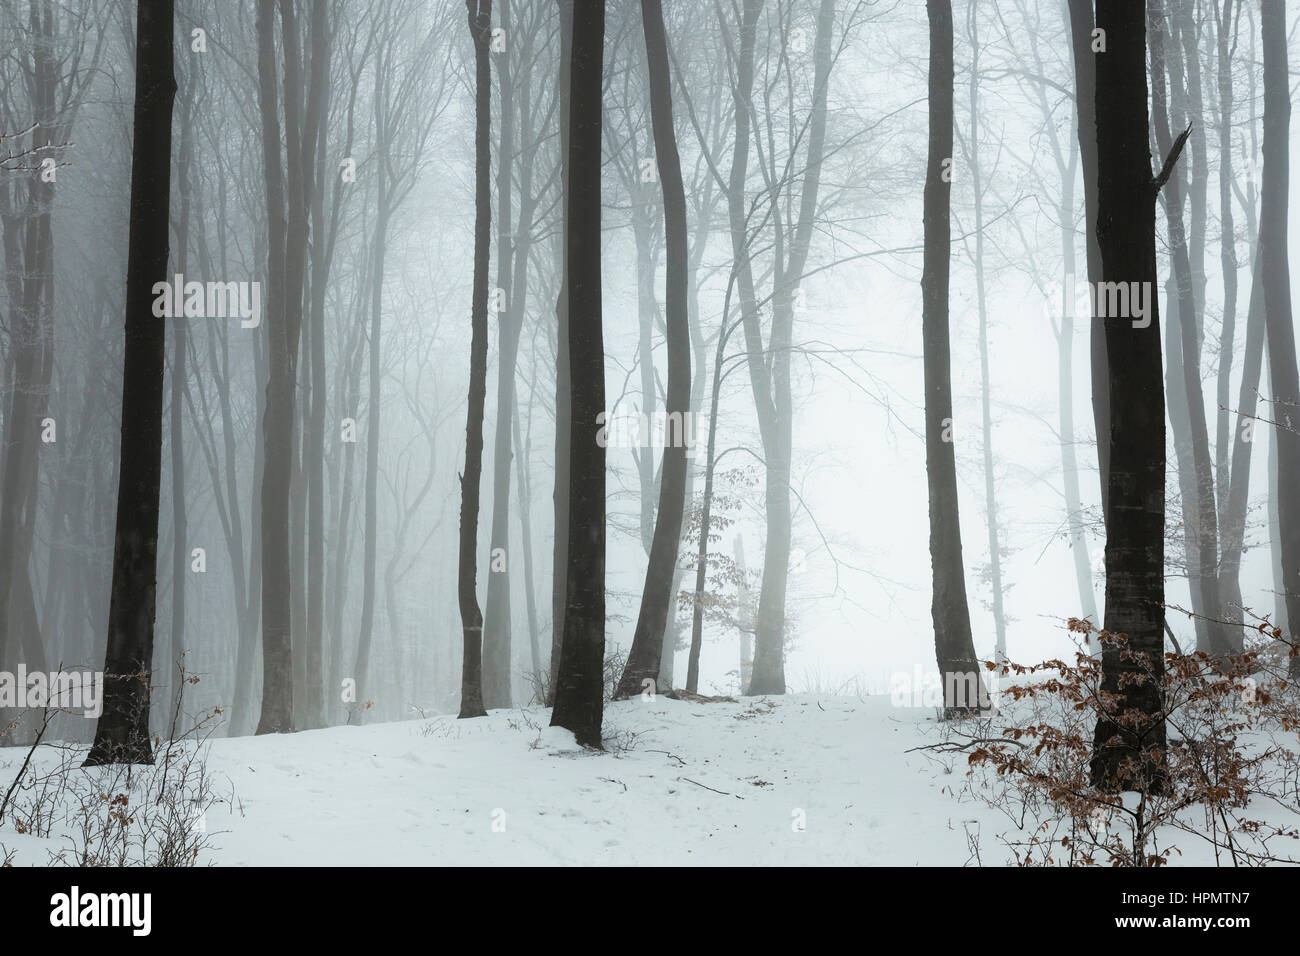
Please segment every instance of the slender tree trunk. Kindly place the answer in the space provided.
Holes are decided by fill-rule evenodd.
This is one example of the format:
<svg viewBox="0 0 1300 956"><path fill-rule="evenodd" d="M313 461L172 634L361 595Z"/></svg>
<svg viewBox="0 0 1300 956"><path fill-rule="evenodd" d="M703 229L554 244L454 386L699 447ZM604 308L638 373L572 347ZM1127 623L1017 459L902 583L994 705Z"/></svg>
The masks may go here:
<svg viewBox="0 0 1300 956"><path fill-rule="evenodd" d="M466 465L461 480L461 500L458 597L463 630L463 652L460 718L486 716L483 701L481 664L483 619L476 592L477 543L483 446L483 424L485 411L488 322L487 316L491 222L490 141L491 71L489 49L491 34L491 0L467 0L468 21L475 48L476 80L476 199L470 376L466 434Z"/></svg>
<svg viewBox="0 0 1300 956"><path fill-rule="evenodd" d="M1078 132L1085 198L1087 272L1090 288L1096 290L1102 280L1102 263L1097 230L1098 186L1097 99L1097 76L1094 46L1105 40L1094 37L1094 0L1068 0L1072 55L1074 69ZM1094 425L1096 434L1101 498L1104 516L1107 510L1110 445L1108 370L1105 331L1101 317L1094 313L1090 326L1090 360Z"/></svg>
<svg viewBox="0 0 1300 956"><path fill-rule="evenodd" d="M364 493L363 589L360 628L353 674L357 689L357 702L364 706L367 700L364 695L369 689L369 670L375 618L378 529L378 487L381 416L383 284L391 198L387 161L380 161L376 167L377 206L373 241L368 356L368 391ZM387 108L385 66L382 60L376 76L375 117L380 139L379 149L385 156L391 143L384 133L383 111Z"/></svg>
<svg viewBox="0 0 1300 956"><path fill-rule="evenodd" d="M325 301L333 248L333 234L327 243L324 204L326 176L327 123L321 122L316 149L316 181L311 200L312 229L318 240L312 243L309 325L310 363L312 387L304 467L308 481L307 528L307 597L304 666L305 677L303 711L304 730L325 726L324 625L325 560L324 495L325 418L328 395L325 349ZM312 38L313 90L320 84L320 114L327 117L329 110L329 34L323 8L313 11Z"/></svg>
<svg viewBox="0 0 1300 956"><path fill-rule="evenodd" d="M527 464L530 448L523 440L517 403L512 413L512 427L514 438L516 469L516 479L524 570L525 596L529 631L531 669L535 679L539 679L543 673L534 582L535 578L532 536L531 507L531 484L529 480Z"/></svg>
<svg viewBox="0 0 1300 956"><path fill-rule="evenodd" d="M1220 14L1217 0L1214 5L1216 27L1219 140L1219 187L1221 242L1221 269L1224 286L1224 298L1221 335L1219 340L1216 391L1218 410L1216 418L1216 482L1221 520L1227 517L1228 510L1232 441L1229 435L1230 419L1229 413L1230 391L1238 289L1238 268L1232 198L1233 166L1232 128L1234 103L1230 39L1234 29L1234 14L1238 0L1223 0Z"/></svg>
<svg viewBox="0 0 1300 956"><path fill-rule="evenodd" d="M169 688L164 700L174 699L179 689L177 668L184 650L184 636L188 561L183 422L183 407L187 372L186 361L186 320L182 314L172 319L173 346L171 374L169 435L170 445L172 524L172 598L170 640L163 661L165 669L161 686ZM177 162L181 211L177 229L176 270L183 275L187 272L190 210L190 193L189 174L192 156L194 89L197 80L191 71L181 122L181 140Z"/></svg>
<svg viewBox="0 0 1300 956"><path fill-rule="evenodd" d="M949 317L951 175L946 170L953 158L954 103L953 26L951 0L927 0L930 42L929 65L929 135L927 173L924 189L923 324L927 479L929 498L930 542L933 576L932 614L938 670L945 689L945 716L960 716L982 708L984 696L980 665L973 647L962 556L953 428ZM963 700L958 692L967 689Z"/></svg>
<svg viewBox="0 0 1300 956"><path fill-rule="evenodd" d="M986 521L989 548L991 597L995 634L995 658L1000 661L1006 660L1006 633L1000 544L992 438L991 390L988 342L988 315L985 277L983 185L983 171L979 153L979 91L980 73L977 4L972 0L968 7L968 23L972 54L969 91L970 124L969 135L970 162L975 206L975 262L976 294L979 319L979 348L981 379L981 419Z"/></svg>
<svg viewBox="0 0 1300 956"><path fill-rule="evenodd" d="M497 55L501 106L497 185L498 202L497 287L509 297L498 315L498 364L496 418L494 429L492 500L493 505L489 550L489 567L483 637L483 694L485 708L511 707L511 614L509 504L511 449L511 418L514 407L515 375L524 304L515 300L513 284L514 246L523 230L522 213L519 233L513 229L512 196L512 172L516 159L515 129L516 125L515 88L508 48ZM501 5L500 27L510 33L509 0ZM527 203L527 196L521 197L521 206Z"/></svg>
<svg viewBox="0 0 1300 956"><path fill-rule="evenodd" d="M1174 274L1178 292L1178 319L1181 353L1181 389L1185 404L1195 500L1194 523L1188 530L1188 539L1195 542L1195 555L1189 554L1189 577L1205 619L1205 645L1199 648L1215 656L1231 652L1219 599L1218 566L1218 533L1214 476L1200 372L1196 290L1198 281L1182 220L1182 179L1172 174L1164 192ZM1161 0L1150 0L1152 72L1154 88L1152 121L1161 153L1170 154L1173 144L1165 98L1164 61L1165 20ZM1178 87L1183 85L1176 72L1171 74ZM1204 167L1198 162L1193 168L1193 174ZM1203 183L1199 198L1204 199ZM1175 357L1170 353L1171 367Z"/></svg>
<svg viewBox="0 0 1300 956"><path fill-rule="evenodd" d="M673 589L684 509L688 463L686 442L691 390L691 354L688 316L686 200L673 122L668 50L661 0L642 0L641 6L650 81L650 98L655 150L663 194L667 263L666 286L666 329L668 360L668 376L665 404L666 420L659 501L639 614L631 650L615 696L626 697L642 692L646 681L658 681L664 636L673 608ZM652 450L644 449L648 459Z"/></svg>
<svg viewBox="0 0 1300 956"><path fill-rule="evenodd" d="M1280 494L1277 499L1280 540L1282 584L1288 623L1287 639L1294 642L1294 624L1300 620L1300 503L1293 491L1300 486L1300 379L1297 368L1289 272L1288 235L1290 90L1288 70L1286 0L1262 0L1261 17L1264 70L1264 131L1260 251L1273 405L1271 418L1279 424L1273 429L1277 450L1277 481ZM1300 655L1290 657L1289 678L1300 678Z"/></svg>
<svg viewBox="0 0 1300 956"><path fill-rule="evenodd" d="M603 673L605 638L605 588L606 500L605 449L596 442L596 421L605 410L604 363L601 293L601 203L603 53L605 22L605 0L583 0L573 11L568 172L572 194L584 197L582 203L569 203L567 218L566 278L569 312L569 355L571 389L568 556L564 634L551 724L571 730L579 744L595 748L602 747Z"/></svg>
<svg viewBox="0 0 1300 956"><path fill-rule="evenodd" d="M553 704L565 630L564 618L567 599L569 502L572 404L569 348L570 300L567 275L570 204L571 71L574 13L573 0L557 0L560 23L561 49L559 77L562 203L562 241L561 284L556 306L557 328L554 471L555 475L553 498L554 524L552 591L552 643L547 686L548 704Z"/></svg>
<svg viewBox="0 0 1300 956"><path fill-rule="evenodd" d="M266 316L269 343L268 376L264 417L264 468L261 492L263 689L261 714L256 733L290 732L293 728L291 617L291 577L289 511L296 373L294 350L299 330L289 327L292 309L289 303L291 288L287 282L285 180L281 157L274 33L275 0L259 0L257 12L259 83L268 220L268 286ZM293 108L286 102L286 127ZM286 101L292 100L286 83ZM290 7L281 5L282 16ZM292 58L285 50L286 63Z"/></svg>
<svg viewBox="0 0 1300 956"><path fill-rule="evenodd" d="M174 3L170 0L140 0L137 6L136 83L133 131L131 208L128 253L120 470L108 636L104 670L103 709L86 765L153 762L148 726L155 615L157 550L162 449L165 324L152 312L153 286L166 280L169 253L172 109L176 89L173 52Z"/></svg>
<svg viewBox="0 0 1300 956"><path fill-rule="evenodd" d="M1255 267L1247 316L1245 352L1237 406L1237 425L1232 437L1232 451L1228 498L1221 525L1222 552L1219 576L1222 606L1227 619L1240 621L1243 617L1240 569L1247 512L1251 465L1265 333L1263 295L1259 269ZM1229 628L1229 638L1235 648L1240 648L1245 640L1241 628Z"/></svg>

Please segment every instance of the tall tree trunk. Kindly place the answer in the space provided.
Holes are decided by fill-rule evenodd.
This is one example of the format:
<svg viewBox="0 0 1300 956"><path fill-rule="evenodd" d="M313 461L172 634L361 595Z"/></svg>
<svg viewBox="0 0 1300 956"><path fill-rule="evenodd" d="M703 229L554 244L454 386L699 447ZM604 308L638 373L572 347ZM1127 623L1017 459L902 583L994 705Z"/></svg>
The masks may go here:
<svg viewBox="0 0 1300 956"><path fill-rule="evenodd" d="M477 545L483 446L483 424L485 411L488 322L487 318L491 220L490 150L491 117L490 113L491 71L489 49L491 34L491 0L466 0L470 32L475 46L476 84L476 196L470 376L466 434L466 464L461 480L461 497L458 598L463 630L463 650L460 718L486 716L483 701L481 664L483 619L476 592Z"/></svg>
<svg viewBox="0 0 1300 956"><path fill-rule="evenodd" d="M1102 263L1097 230L1098 186L1097 99L1097 74L1094 44L1105 42L1104 38L1094 38L1094 0L1068 0L1072 56L1075 78L1077 121L1085 199L1087 272L1090 288L1096 290L1102 280ZM1107 510L1110 444L1108 368L1104 324L1095 313L1089 326L1090 361L1094 423L1097 445L1101 498L1104 516Z"/></svg>
<svg viewBox="0 0 1300 956"><path fill-rule="evenodd" d="M370 316L368 350L368 386L364 491L363 589L360 626L353 676L356 682L357 702L364 707L367 699L364 695L369 688L369 671L376 603L376 565L377 561L379 453L381 417L383 289L388 227L391 211L391 186L388 175L387 151L392 146L383 120L384 112L388 107L387 94L386 58L381 56L375 77L375 115L377 135L377 149L383 158L376 165L376 215L372 249L372 265L369 312Z"/></svg>
<svg viewBox="0 0 1300 956"><path fill-rule="evenodd" d="M266 316L269 343L268 374L263 430L264 466L261 494L263 687L261 712L256 734L288 732L293 730L293 698L291 628L291 580L289 510L296 374L294 351L299 330L290 327L291 289L287 281L285 179L281 158L274 32L275 0L259 0L257 14L259 84L268 221L268 284ZM291 125L287 115L294 111L286 82L286 126ZM286 78L291 54L285 50ZM281 4L282 17L292 4Z"/></svg>
<svg viewBox="0 0 1300 956"><path fill-rule="evenodd" d="M183 410L187 371L186 362L186 319L180 314L172 322L173 346L171 374L169 435L170 447L172 523L172 598L170 640L163 661L165 672L159 685L170 690L164 699L174 699L180 690L178 666L184 649L184 636L188 563L183 421ZM188 239L191 201L189 175L192 158L194 91L197 80L191 70L181 120L181 141L177 160L180 213L177 230L176 271L183 276L188 268Z"/></svg>
<svg viewBox="0 0 1300 956"><path fill-rule="evenodd" d="M1182 218L1182 177L1174 173L1165 188L1165 202L1173 268L1178 294L1178 321L1181 358L1181 396L1184 400L1195 496L1194 523L1188 530L1188 540L1195 542L1195 554L1189 554L1188 574L1204 619L1205 645L1198 648L1216 656L1233 651L1228 641L1219 600L1218 563L1218 530L1213 468L1200 372L1196 290L1198 282ZM1164 81L1166 24L1161 0L1149 0L1153 93L1153 123L1160 152L1170 154L1173 144L1169 121ZM1171 77L1176 86L1182 87L1181 71L1171 70ZM1193 166L1193 176L1204 167L1199 163ZM1199 199L1204 200L1203 182ZM1176 358L1171 350L1170 366Z"/></svg>
<svg viewBox="0 0 1300 956"><path fill-rule="evenodd" d="M312 386L304 468L308 482L307 527L307 598L304 663L303 729L325 726L324 645L325 541L324 518L324 495L325 416L328 397L325 346L325 300L334 242L333 231L326 242L324 195L327 172L326 155L328 123L320 122L316 147L316 180L311 199L312 228L317 238L311 247L311 271L309 325L310 365ZM328 81L331 50L323 5L313 11L312 36L312 89L319 90L320 116L328 116L330 85ZM338 193L336 189L334 211L337 217Z"/></svg>
<svg viewBox="0 0 1300 956"><path fill-rule="evenodd" d="M1095 731L1091 771L1095 784L1112 790L1157 789L1162 778L1162 756L1166 740L1158 679L1163 673L1165 470L1165 415L1155 250L1155 204L1162 178L1167 177L1177 156L1171 153L1160 179L1151 178L1146 69L1146 22L1143 6L1128 0L1097 0L1097 27L1105 31L1107 50L1095 56L1098 165L1098 237L1104 282L1141 283L1150 311L1137 325L1127 310L1103 307L1109 369L1110 447L1107 515L1105 628L1112 636L1126 635L1129 649L1147 657L1145 665L1112 642L1103 648L1103 690L1117 696L1120 710L1137 718L1131 723L1100 718ZM1147 670L1156 680L1134 678ZM1094 297L1099 306L1103 299L1099 289Z"/></svg>
<svg viewBox="0 0 1300 956"><path fill-rule="evenodd" d="M119 483L108 635L104 669L103 709L86 765L153 762L148 726L155 615L157 550L162 451L165 326L152 311L154 284L166 281L169 249L172 109L176 89L173 50L174 5L172 0L140 0L137 6L136 85L134 112Z"/></svg>
<svg viewBox="0 0 1300 956"><path fill-rule="evenodd" d="M1260 239L1260 255L1267 328L1268 352L1273 402L1272 419L1279 423L1273 430L1277 449L1277 484L1282 493L1277 497L1283 591L1288 623L1287 639L1295 642L1294 629L1300 618L1300 503L1293 491L1300 486L1300 379L1297 368L1289 272L1288 236L1290 91L1289 86L1285 0L1262 0L1261 16L1264 74L1264 131ZM1300 678L1300 655L1290 657L1289 678Z"/></svg>
<svg viewBox="0 0 1300 956"><path fill-rule="evenodd" d="M937 665L945 690L945 716L959 716L980 709L984 695L980 666L973 647L962 556L953 426L949 320L951 174L947 170L953 158L954 103L953 24L951 0L926 0L929 25L929 131L927 173L924 187L923 326L927 475L933 584L932 609ZM967 688L965 700L955 692ZM971 691L977 691L978 699L970 700Z"/></svg>
<svg viewBox="0 0 1300 956"><path fill-rule="evenodd" d="M727 190L727 200L733 263L732 276L740 302L740 325L744 333L751 386L761 430L776 417L771 407L771 379L762 342L759 312L751 261L751 240L745 190L749 160L757 21L763 8L763 0L744 0L741 17L739 50L733 91L735 131L732 161ZM709 437L706 455L703 519L696 572L696 594L690 656L688 664L688 689L698 681L698 662L702 630L702 599L707 568L707 526L711 518L712 480L721 369L726 332L729 299L724 302L722 327L715 356ZM752 671L750 684L743 689L746 694L775 692L766 677L761 685ZM778 556L765 552L765 585L768 563L775 570ZM781 647L777 648L777 669L781 667ZM780 518L768 513L768 524Z"/></svg>
<svg viewBox="0 0 1300 956"><path fill-rule="evenodd" d="M1216 0L1214 6L1216 29L1219 142L1219 188L1221 239L1220 246L1224 296L1216 388L1218 411L1216 418L1216 486L1218 493L1221 522L1226 518L1229 507L1231 453L1229 402L1238 291L1238 268L1232 195L1232 185L1234 177L1232 131L1234 103L1231 54L1231 35L1235 32L1234 17L1238 0L1222 0L1222 13Z"/></svg>
<svg viewBox="0 0 1300 956"><path fill-rule="evenodd" d="M573 0L557 0L560 27L561 49L559 76L561 163L562 254L560 288L556 304L557 334L553 512L554 522L552 589L552 642L547 687L548 705L553 704L565 630L564 616L567 599L569 502L572 404L572 384L570 376L569 337L570 300L567 273L571 187L570 140L571 132L572 40L574 16Z"/></svg>
<svg viewBox="0 0 1300 956"><path fill-rule="evenodd" d="M985 278L983 184L983 171L979 153L979 85L980 81L978 21L976 0L968 0L968 31L972 53L969 99L970 118L969 145L975 219L974 259L979 327L979 347L981 382L981 420L986 520L990 566L991 599L995 633L995 658L1000 661L1006 660L1006 633L1000 544L992 436L991 391L988 344L988 315Z"/></svg>
<svg viewBox="0 0 1300 956"><path fill-rule="evenodd" d="M659 678L664 636L673 607L673 588L684 508L688 465L686 441L691 391L691 354L688 318L686 200L673 121L668 52L661 0L642 0L641 6L650 81L650 98L655 150L663 194L667 262L666 285L666 330L668 361L668 377L665 401L666 422L658 509L633 644L615 696L626 697L642 692L644 680L654 682ZM651 449L644 449L647 458L652 457Z"/></svg>
<svg viewBox="0 0 1300 956"><path fill-rule="evenodd" d="M573 11L568 172L571 194L583 196L582 203L568 203L567 223L566 278L569 312L568 347L571 388L568 561L563 640L551 724L571 730L579 744L600 749L604 690L606 497L605 450L596 440L596 421L605 410L604 363L601 292L601 203L603 54L605 21L605 0L583 0Z"/></svg>
<svg viewBox="0 0 1300 956"><path fill-rule="evenodd" d="M522 322L522 303L515 300L512 276L514 261L513 244L521 234L513 229L512 172L516 157L515 133L516 121L514 78L510 68L510 53L508 48L497 55L501 106L497 185L497 286L507 298L498 315L498 364L496 418L494 429L492 498L493 505L489 547L489 567L482 649L482 674L484 705L488 708L511 707L511 615L509 503L511 451L511 417L514 407L515 373ZM501 5L500 28L510 33L509 0ZM499 553L504 558L500 564L494 559Z"/></svg>

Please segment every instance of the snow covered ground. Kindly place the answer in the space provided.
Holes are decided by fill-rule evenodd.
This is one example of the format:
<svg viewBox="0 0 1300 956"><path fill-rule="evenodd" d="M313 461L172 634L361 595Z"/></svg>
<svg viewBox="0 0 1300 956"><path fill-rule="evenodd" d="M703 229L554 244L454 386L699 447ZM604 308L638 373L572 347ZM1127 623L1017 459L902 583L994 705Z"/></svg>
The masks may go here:
<svg viewBox="0 0 1300 956"><path fill-rule="evenodd" d="M932 719L932 712L896 710L886 698L744 698L735 703L691 703L661 697L610 704L605 715L607 754L582 751L567 732L549 728L546 709L493 711L485 720L448 718L215 742L212 769L232 782L245 816L211 809L208 822L221 864L609 864L613 865L959 863L966 853L961 824L949 831L943 822L961 809L939 790L945 774L921 754L901 753L918 739L915 722Z"/></svg>
<svg viewBox="0 0 1300 956"><path fill-rule="evenodd" d="M958 793L965 782L966 755L942 757L910 749L940 740L933 709L892 707L888 697L793 696L716 702L640 699L608 705L605 718L607 753L581 750L566 731L550 728L545 708L497 710L484 719L458 720L451 715L413 721L213 741L207 768L220 801L209 808L203 820L211 845L198 862L228 865L974 865L968 833L979 833L982 865L1004 865L1010 857L997 836L1011 827L1006 816ZM15 852L14 864L44 864L59 841L17 835L12 818L0 827L0 844ZM0 782L7 786L24 754L15 748L0 755ZM37 763L52 766L55 756L43 747ZM1197 863L1194 852L1171 863Z"/></svg>
<svg viewBox="0 0 1300 956"><path fill-rule="evenodd" d="M894 864L956 865L968 856L960 817L973 811L940 791L955 779L925 754L903 752L925 740L920 727L933 724L933 710L893 708L887 697L857 698L797 695L711 703L658 698L611 703L605 713L606 754L577 749L569 733L548 727L549 710L536 708L493 711L486 719L458 720L453 715L413 721L213 741L207 770L221 799L203 819L213 848L199 861L225 865L607 864L611 865ZM43 864L58 842L17 835L11 819L0 828L0 843L17 852L14 864ZM11 782L24 753L15 748L0 755L0 781ZM41 752L36 763L52 767L54 755Z"/></svg>

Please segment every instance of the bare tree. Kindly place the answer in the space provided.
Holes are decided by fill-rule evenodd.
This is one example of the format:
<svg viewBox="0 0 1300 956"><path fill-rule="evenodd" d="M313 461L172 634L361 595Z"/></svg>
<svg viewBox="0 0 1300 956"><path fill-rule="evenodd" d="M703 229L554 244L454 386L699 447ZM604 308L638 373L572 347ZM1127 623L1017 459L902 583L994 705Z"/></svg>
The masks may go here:
<svg viewBox="0 0 1300 956"><path fill-rule="evenodd" d="M650 80L651 109L656 156L663 193L665 232L667 250L666 313L668 356L668 377L665 410L664 449L658 509L634 640L615 696L628 697L643 690L644 682L658 679L664 632L673 609L673 586L684 511L688 463L685 437L686 419L690 412L691 380L690 332L688 318L686 201L673 121L668 51L661 0L642 0L642 14Z"/></svg>
<svg viewBox="0 0 1300 956"><path fill-rule="evenodd" d="M1159 312L1156 296L1155 205L1160 187L1168 178L1186 137L1181 136L1158 177L1151 177L1147 99L1145 10L1127 0L1098 0L1096 25L1106 42L1095 57L1098 164L1098 234L1104 282L1133 282L1146 291L1150 313L1136 322L1127 309L1109 309L1104 319L1109 363L1110 455L1107 477L1105 630L1127 639L1126 647L1114 642L1103 648L1103 691L1118 696L1121 712L1140 715L1131 722L1097 721L1091 770L1097 786L1124 789L1160 787L1159 755L1166 743L1159 685L1143 673L1163 674L1165 467L1165 438ZM1124 770L1132 760L1137 770Z"/></svg>
<svg viewBox="0 0 1300 956"><path fill-rule="evenodd" d="M605 572L606 512L605 449L597 442L596 421L605 410L604 357L601 293L601 141L605 0L585 0L573 8L573 21L567 178L565 279L568 317L568 354L571 389L568 532L564 633L556 682L552 724L572 731L579 744L597 748L602 746L603 676L605 637Z"/></svg>
<svg viewBox="0 0 1300 956"><path fill-rule="evenodd" d="M475 87L476 97L475 168L476 200L470 377L466 435L466 463L461 479L461 502L458 595L463 631L463 652L460 718L486 716L483 702L481 664L483 620L476 593L477 545L486 389L488 322L487 318L491 219L490 164L491 98L491 0L466 0L469 27L475 48Z"/></svg>
<svg viewBox="0 0 1300 956"><path fill-rule="evenodd" d="M1285 0L1262 0L1260 23L1262 38L1264 85L1264 132L1260 236L1260 267L1267 327L1268 357L1277 425L1272 431L1277 450L1277 484L1284 493L1277 496L1281 549L1282 582L1289 627L1293 629L1300 620L1300 507L1291 491L1300 484L1300 431L1295 422L1295 409L1300 407L1300 376L1297 366L1291 302L1287 230L1289 190L1289 125L1291 109L1286 41L1287 31ZM1290 657L1289 677L1300 677L1300 656Z"/></svg>
<svg viewBox="0 0 1300 956"><path fill-rule="evenodd" d="M153 312L154 284L166 281L169 250L172 110L176 89L173 48L174 0L141 0L137 6L137 41L135 98L122 409L122 442L108 640L104 669L103 709L86 765L117 763L152 764L153 758L148 725L156 602L156 569L162 456L165 326Z"/></svg>

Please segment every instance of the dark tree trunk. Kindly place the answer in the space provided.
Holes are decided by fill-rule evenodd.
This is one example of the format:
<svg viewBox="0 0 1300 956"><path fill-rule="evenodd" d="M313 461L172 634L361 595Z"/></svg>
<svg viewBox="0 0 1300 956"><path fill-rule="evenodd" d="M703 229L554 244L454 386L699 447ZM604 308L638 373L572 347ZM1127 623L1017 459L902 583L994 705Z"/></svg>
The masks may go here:
<svg viewBox="0 0 1300 956"><path fill-rule="evenodd" d="M606 503L605 449L597 442L596 421L605 410L604 367L601 292L601 168L603 59L605 0L583 0L573 11L568 174L572 194L584 197L582 203L570 203L567 218L566 278L569 312L569 358L571 390L568 555L564 634L551 724L571 730L580 745L602 747L603 669L605 638L605 525Z"/></svg>
<svg viewBox="0 0 1300 956"><path fill-rule="evenodd" d="M165 322L152 314L153 285L166 280L169 248L172 108L176 89L173 50L174 3L170 0L140 0L137 6L137 50L125 331L120 467L103 707L86 765L153 762L148 723L156 601L156 570L162 449Z"/></svg>
<svg viewBox="0 0 1300 956"><path fill-rule="evenodd" d="M1107 36L1107 50L1095 57L1097 81L1098 209L1097 234L1105 282L1145 283L1150 319L1140 328L1127 313L1104 318L1109 365L1110 457L1108 479L1105 628L1112 636L1127 636L1129 649L1147 657L1144 665L1113 643L1103 648L1103 690L1117 696L1120 712L1136 714L1136 721L1123 727L1110 718L1097 721L1091 770L1096 785L1111 789L1155 789L1161 784L1160 757L1149 759L1150 747L1162 755L1166 742L1158 679L1163 673L1165 469L1165 413L1155 255L1155 204L1160 182L1151 176L1147 106L1146 27L1144 6L1129 0L1097 0L1097 25ZM1137 771L1122 774L1121 763L1136 760ZM1155 679L1129 679L1148 670Z"/></svg>
<svg viewBox="0 0 1300 956"><path fill-rule="evenodd" d="M461 480L461 499L458 598L463 630L463 652L460 718L484 716L481 663L483 619L476 592L477 544L486 388L488 322L487 318L491 220L490 146L491 118L490 114L491 72L489 48L491 36L491 0L467 0L468 24L475 48L476 84L476 199L470 376L466 433L466 464Z"/></svg>
<svg viewBox="0 0 1300 956"><path fill-rule="evenodd" d="M1261 16L1264 74L1264 127L1260 230L1260 257L1267 328L1268 354L1274 405L1270 418L1279 423L1274 429L1277 452L1278 509L1282 579L1289 631L1286 639L1294 641L1294 628L1300 620L1300 501L1294 491L1300 484L1300 379L1297 368L1290 288L1288 238L1290 89L1289 85L1285 0L1262 0ZM1292 679L1300 677L1300 656L1292 656L1288 671Z"/></svg>
<svg viewBox="0 0 1300 956"><path fill-rule="evenodd" d="M615 696L624 698L642 692L644 680L658 681L664 634L673 608L673 588L684 508L688 464L685 440L691 393L691 355L688 316L686 200L673 121L668 52L661 0L642 0L641 6L650 81L650 99L655 151L663 194L667 263L666 286L666 329L668 360L665 440L658 509L634 640ZM674 415L679 425L673 429Z"/></svg>
<svg viewBox="0 0 1300 956"><path fill-rule="evenodd" d="M962 556L953 429L949 318L951 180L944 170L953 155L954 110L953 24L951 0L927 0L930 44L929 65L929 134L927 172L924 188L924 246L922 278L926 456L933 583L932 613L938 669L945 689L945 716L960 716L981 708L983 695L981 669L973 647ZM969 688L963 700L954 692ZM975 691L978 699L970 700L970 691Z"/></svg>

